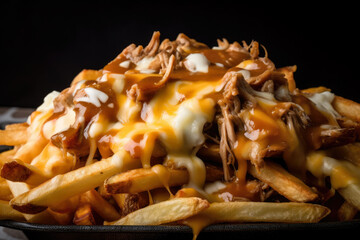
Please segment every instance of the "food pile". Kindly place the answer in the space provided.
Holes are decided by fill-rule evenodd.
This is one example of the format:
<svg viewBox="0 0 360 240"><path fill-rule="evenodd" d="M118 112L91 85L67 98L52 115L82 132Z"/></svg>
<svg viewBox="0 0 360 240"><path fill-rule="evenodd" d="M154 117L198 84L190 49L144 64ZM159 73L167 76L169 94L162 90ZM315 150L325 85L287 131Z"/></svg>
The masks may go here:
<svg viewBox="0 0 360 240"><path fill-rule="evenodd" d="M54 91L45 97L44 103L33 112L26 123L8 125L5 130L0 130L0 144L14 147L0 154L0 219L9 219L34 223L90 225L137 225L184 224L192 227L196 238L202 228L214 223L233 222L297 222L341 221L356 218L360 207L360 144L359 140L360 104L336 95L325 87L298 90L294 78L295 66L277 68L269 58L266 49L260 47L258 42L229 43L226 39L218 40L218 45L212 48L180 33L175 41L160 40L160 33L155 31L147 47L130 44L111 62L99 70L83 70L73 80L70 86L61 92Z"/></svg>

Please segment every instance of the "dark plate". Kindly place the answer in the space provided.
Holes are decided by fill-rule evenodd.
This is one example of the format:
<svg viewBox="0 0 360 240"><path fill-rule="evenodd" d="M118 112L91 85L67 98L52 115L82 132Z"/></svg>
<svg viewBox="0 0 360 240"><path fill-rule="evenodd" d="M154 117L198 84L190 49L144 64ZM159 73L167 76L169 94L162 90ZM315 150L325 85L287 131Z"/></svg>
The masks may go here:
<svg viewBox="0 0 360 240"><path fill-rule="evenodd" d="M348 239L354 238L356 239L360 236L351 234L360 234L360 220L353 220L355 221L343 222L300 223L293 224L281 223L260 223L238 224L218 224L209 226L202 230L197 240L206 239L222 239L230 237L233 239L275 239L285 239L290 240L293 238L306 240L311 239L327 238L340 237ZM33 224L13 221L0 221L1 226L22 230L29 239L46 239L55 240L60 239L64 240L83 239L89 240L94 239L172 239L170 240L181 239L192 239L192 231L190 227L177 225L161 226L72 226L50 225Z"/></svg>

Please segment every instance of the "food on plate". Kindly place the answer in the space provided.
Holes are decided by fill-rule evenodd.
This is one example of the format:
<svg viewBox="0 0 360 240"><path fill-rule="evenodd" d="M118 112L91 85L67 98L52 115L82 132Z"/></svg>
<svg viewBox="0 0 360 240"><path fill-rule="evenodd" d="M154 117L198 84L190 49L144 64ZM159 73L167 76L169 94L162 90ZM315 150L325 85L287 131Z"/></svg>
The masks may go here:
<svg viewBox="0 0 360 240"><path fill-rule="evenodd" d="M0 203L0 219L10 219L30 222L85 225L137 225L184 224L192 227L196 238L202 228L214 223L233 222L290 222L288 223L350 220L357 218L360 207L360 105L354 101L338 96L325 86L299 90L294 79L295 66L278 67L269 59L267 51L256 42L229 43L226 39L218 40L218 45L212 48L180 33L175 41L160 40L160 33L155 31L147 47L130 44L115 59L99 70L84 70L75 77L70 86L61 92L53 91L45 97L44 103L33 112L26 123L9 125L0 132L0 144L14 146L1 154Z"/></svg>

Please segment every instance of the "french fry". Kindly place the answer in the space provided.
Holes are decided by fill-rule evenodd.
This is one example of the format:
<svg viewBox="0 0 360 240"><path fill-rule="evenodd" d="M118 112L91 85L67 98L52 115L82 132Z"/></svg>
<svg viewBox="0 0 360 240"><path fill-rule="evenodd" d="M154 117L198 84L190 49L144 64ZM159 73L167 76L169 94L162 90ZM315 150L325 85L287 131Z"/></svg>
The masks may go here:
<svg viewBox="0 0 360 240"><path fill-rule="evenodd" d="M13 130L0 130L0 145L14 146L24 144L27 142L27 129L15 129Z"/></svg>
<svg viewBox="0 0 360 240"><path fill-rule="evenodd" d="M16 149L11 149L0 153L0 166L1 166L5 163L12 159L13 159L14 154L16 153Z"/></svg>
<svg viewBox="0 0 360 240"><path fill-rule="evenodd" d="M17 130L22 129L20 130L27 129L29 126L29 124L25 122L23 123L17 123L9 124L5 126L5 130Z"/></svg>
<svg viewBox="0 0 360 240"><path fill-rule="evenodd" d="M23 215L27 222L31 223L48 224L56 224L56 222L52 215L47 211L43 211L43 212L36 214L23 214ZM18 196L30 190L30 186L26 184L27 183L7 181L8 185L14 197Z"/></svg>
<svg viewBox="0 0 360 240"><path fill-rule="evenodd" d="M339 114L357 122L360 122L360 104L353 101L339 96L335 96L334 100L333 100L332 104L334 108Z"/></svg>
<svg viewBox="0 0 360 240"><path fill-rule="evenodd" d="M103 183L105 179L119 172L134 168L139 167L139 161L133 159L125 152L119 152L111 157L97 162L93 164L82 167L62 175L58 175L38 186L14 198L10 202L14 209L16 209L21 212L28 213L37 213L43 211L49 206L59 203L75 195L85 192L98 186Z"/></svg>
<svg viewBox="0 0 360 240"><path fill-rule="evenodd" d="M4 200L8 201L12 199L13 198L13 194L12 194L10 189L8 185L6 180L2 178L0 178L0 200Z"/></svg>
<svg viewBox="0 0 360 240"><path fill-rule="evenodd" d="M340 221L348 221L353 220L353 219L358 212L358 209L356 208L351 204L346 201L340 206L340 207L337 214Z"/></svg>
<svg viewBox="0 0 360 240"><path fill-rule="evenodd" d="M23 214L15 210L10 206L8 201L0 200L0 220L8 220L23 221L24 219L24 218Z"/></svg>
<svg viewBox="0 0 360 240"><path fill-rule="evenodd" d="M30 163L36 156L40 154L44 147L47 145L49 141L43 136L42 131L42 127L45 121L51 116L53 111L48 111L43 113L33 112L32 116L34 116L32 120L32 123L27 130L28 136L26 143L21 146L18 150L14 156L14 159L18 159L26 163Z"/></svg>
<svg viewBox="0 0 360 240"><path fill-rule="evenodd" d="M49 206L49 208L48 209L58 213L64 213L75 212L79 205L80 199L80 195L76 195L74 196L69 198L57 204Z"/></svg>
<svg viewBox="0 0 360 240"><path fill-rule="evenodd" d="M136 193L154 189L157 188L164 187L164 184L157 174L151 169L146 169L142 168L140 169L136 169L121 173L111 177L104 182L105 187L108 193L116 194L119 193ZM168 183L169 186L179 186L184 184L188 182L189 176L187 170L182 170L168 169L170 176Z"/></svg>
<svg viewBox="0 0 360 240"><path fill-rule="evenodd" d="M74 216L74 212L62 212L62 213L54 211L50 209L47 209L47 210L55 220L57 223L58 224L63 225L67 225L71 224Z"/></svg>
<svg viewBox="0 0 360 240"><path fill-rule="evenodd" d="M37 168L29 164L23 163L22 161L18 160L15 160L5 163L1 169L1 177L2 177L8 180L16 182L24 182L31 185L37 185L42 183L49 179L49 177L45 176L40 169Z"/></svg>
<svg viewBox="0 0 360 240"><path fill-rule="evenodd" d="M209 203L205 200L194 197L189 198L174 198L170 200L150 205L133 212L122 218L117 221L111 222L104 222L105 225L158 225L181 220L197 214L203 210L209 207Z"/></svg>
<svg viewBox="0 0 360 240"><path fill-rule="evenodd" d="M348 202L358 209L359 211L360 209L360 184L358 183L350 183L345 187L338 189L339 194Z"/></svg>
<svg viewBox="0 0 360 240"><path fill-rule="evenodd" d="M124 216L128 215L128 214L146 206L149 204L149 198L147 193L145 192L140 193L131 194L127 193L116 194L112 195L114 199L119 207L121 211L121 215Z"/></svg>
<svg viewBox="0 0 360 240"><path fill-rule="evenodd" d="M255 177L271 186L273 189L288 199L292 201L299 202L308 202L313 201L318 198L318 195L309 187L303 182L299 179L288 172L278 164L269 161L265 163L264 167L260 168L259 171L251 164L249 164L249 173Z"/></svg>
<svg viewBox="0 0 360 240"><path fill-rule="evenodd" d="M193 228L195 238L202 228L214 223L235 222L275 222L298 223L313 223L318 222L330 213L330 209L320 205L305 203L291 203L293 202L285 203L261 202L224 202L220 203L214 203L210 204L210 207L204 210L197 215L196 215L181 222Z"/></svg>
<svg viewBox="0 0 360 240"><path fill-rule="evenodd" d="M98 192L93 189L82 194L82 196L91 206L94 211L105 220L108 221L113 221L119 219L121 216L115 208L116 207L112 206L109 202L102 198L102 197Z"/></svg>
<svg viewBox="0 0 360 240"><path fill-rule="evenodd" d="M349 161L355 165L360 167L360 142L353 142L355 143L351 143L344 145L328 149L326 149L326 153L327 155L336 159L341 159Z"/></svg>
<svg viewBox="0 0 360 240"><path fill-rule="evenodd" d="M76 164L76 157L70 154L64 152L60 149L49 142L44 148L39 155L34 158L31 162L31 165L38 168L42 170L42 174L50 178L59 174L63 174L70 171L74 169Z"/></svg>
<svg viewBox="0 0 360 240"><path fill-rule="evenodd" d="M82 203L76 211L74 215L73 223L76 225L96 225L96 221L95 220L92 212L91 205L88 203L84 203L83 205Z"/></svg>

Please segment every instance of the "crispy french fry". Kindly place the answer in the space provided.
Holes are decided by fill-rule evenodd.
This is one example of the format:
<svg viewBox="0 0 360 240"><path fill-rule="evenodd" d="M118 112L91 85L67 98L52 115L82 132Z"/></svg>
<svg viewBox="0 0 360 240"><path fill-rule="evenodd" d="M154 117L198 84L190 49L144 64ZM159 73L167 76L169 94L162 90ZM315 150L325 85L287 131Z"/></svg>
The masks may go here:
<svg viewBox="0 0 360 240"><path fill-rule="evenodd" d="M23 163L22 161L18 160L14 160L9 162L5 163L1 169L1 177L2 177L8 180L16 182L24 182L31 185L37 185L49 179L49 177L45 176L40 169L37 168L29 164Z"/></svg>
<svg viewBox="0 0 360 240"><path fill-rule="evenodd" d="M57 212L50 209L47 209L47 210L55 220L58 223L56 224L65 225L71 224L72 221L74 216L74 212Z"/></svg>
<svg viewBox="0 0 360 240"><path fill-rule="evenodd" d="M336 159L341 159L349 161L355 165L360 167L360 142L353 142L355 143L351 143L344 145L328 149L326 149L326 153L327 155Z"/></svg>
<svg viewBox="0 0 360 240"><path fill-rule="evenodd" d="M203 210L209 207L209 203L205 200L194 197L189 198L176 198L166 201L155 204L150 205L133 212L122 218L117 221L111 222L104 222L105 225L158 225L162 224L176 221L190 217L197 214Z"/></svg>
<svg viewBox="0 0 360 240"><path fill-rule="evenodd" d="M318 222L330 213L330 209L320 205L305 203L284 203L262 202L224 202L220 203L213 203L209 205L211 206L198 214L182 222L183 223L193 228L194 236L196 237L202 228L214 223L233 222L275 222L298 223L313 223Z"/></svg>
<svg viewBox="0 0 360 240"><path fill-rule="evenodd" d="M45 138L42 133L42 127L45 121L52 115L52 111L42 113L34 112L33 111L32 116L33 116L32 123L27 130L28 136L27 142L20 147L14 156L14 159L18 159L26 163L30 163L36 156L40 154L43 149L48 143L48 139Z"/></svg>
<svg viewBox="0 0 360 240"><path fill-rule="evenodd" d="M0 178L0 200L4 200L8 201L12 199L13 197L13 195L6 180L2 178Z"/></svg>
<svg viewBox="0 0 360 240"><path fill-rule="evenodd" d="M40 169L41 169L44 175L50 178L59 174L63 174L70 171L74 169L76 164L76 157L68 153L63 152L62 150L55 146L50 142L44 147L44 148L39 155L34 158L31 162L31 166L32 165Z"/></svg>
<svg viewBox="0 0 360 240"><path fill-rule="evenodd" d="M88 203L84 203L83 205L82 203L76 211L74 216L73 223L76 225L96 225L96 223L92 212L91 205Z"/></svg>
<svg viewBox="0 0 360 240"><path fill-rule="evenodd" d="M47 211L43 211L43 212L36 214L23 214L23 215L27 222L31 223L48 224L56 224L56 222L52 215ZM30 190L30 187L25 183L8 181L7 179L7 182L12 193L14 197L21 195L21 194Z"/></svg>
<svg viewBox="0 0 360 240"><path fill-rule="evenodd" d="M340 207L337 214L340 221L348 221L353 220L358 211L358 209L348 202L346 200Z"/></svg>
<svg viewBox="0 0 360 240"><path fill-rule="evenodd" d="M105 220L108 221L113 221L119 219L121 216L115 208L114 206L113 206L108 202L104 199L102 197L98 192L93 189L86 192L82 195L91 206L94 211Z"/></svg>
<svg viewBox="0 0 360 240"><path fill-rule="evenodd" d="M14 130L23 129L27 129L29 126L29 124L25 122L23 123L17 123L9 124L5 126L5 130Z"/></svg>
<svg viewBox="0 0 360 240"><path fill-rule="evenodd" d="M69 171L74 168L76 162L75 157L69 154L65 155L61 150L49 143L39 155L29 164L17 159L10 161L4 164L1 170L1 176L6 179L17 182L24 182L31 185L38 185L46 181L52 177L56 175L65 173Z"/></svg>
<svg viewBox="0 0 360 240"><path fill-rule="evenodd" d="M269 161L258 171L255 166L249 164L249 170L250 174L264 182L268 184L276 191L288 199L292 201L299 202L306 202L313 201L318 198L318 195L309 187L303 182L299 179L288 172L278 164Z"/></svg>
<svg viewBox="0 0 360 240"><path fill-rule="evenodd" d="M58 175L38 186L18 196L11 200L11 205L20 212L29 213L37 213L45 210L48 206L56 204L78 194L83 193L100 185L109 177L119 172L134 168L139 167L139 161L133 159L125 152L119 152L111 157L83 167L62 175Z"/></svg>
<svg viewBox="0 0 360 240"><path fill-rule="evenodd" d="M116 194L112 195L114 199L119 207L121 211L121 215L124 216L128 215L128 214L146 206L149 204L149 198L147 193L146 192L142 192L140 193L130 194L126 193Z"/></svg>
<svg viewBox="0 0 360 240"><path fill-rule="evenodd" d="M74 196L69 198L57 204L51 205L48 209L58 213L62 213L75 212L79 205L80 199L80 195L76 195Z"/></svg>
<svg viewBox="0 0 360 240"><path fill-rule="evenodd" d="M164 183L161 179L152 169L136 169L115 175L106 180L104 184L107 192L114 194L121 193L136 193L154 189L157 188L164 187ZM184 184L188 182L189 176L187 170L180 170L168 169L169 173L170 173L168 183L169 186L179 186Z"/></svg>
<svg viewBox="0 0 360 240"><path fill-rule="evenodd" d="M15 210L10 206L8 201L0 200L0 220L10 220L23 221L24 219L24 218L23 214Z"/></svg>
<svg viewBox="0 0 360 240"><path fill-rule="evenodd" d="M27 129L13 129L11 130L0 130L0 145L14 146L24 144L27 142Z"/></svg>
<svg viewBox="0 0 360 240"><path fill-rule="evenodd" d="M332 104L335 110L341 115L355 121L360 122L360 104L353 101L339 96L335 96L334 100L333 100Z"/></svg>

